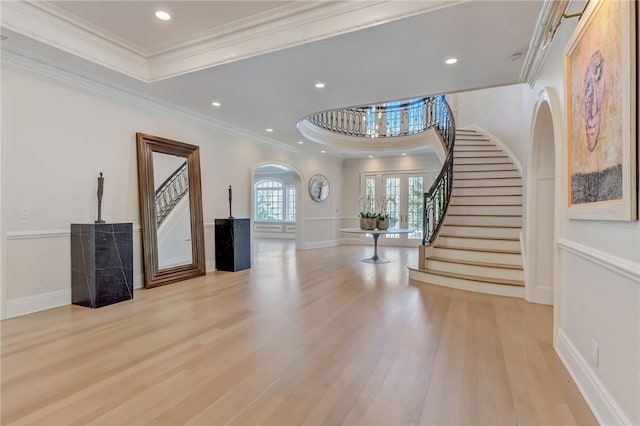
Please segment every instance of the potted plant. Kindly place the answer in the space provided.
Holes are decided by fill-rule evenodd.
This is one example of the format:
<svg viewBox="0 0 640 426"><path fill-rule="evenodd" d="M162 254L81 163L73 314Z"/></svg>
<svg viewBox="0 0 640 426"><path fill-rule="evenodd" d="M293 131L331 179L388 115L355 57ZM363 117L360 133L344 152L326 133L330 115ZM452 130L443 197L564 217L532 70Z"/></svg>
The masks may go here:
<svg viewBox="0 0 640 426"><path fill-rule="evenodd" d="M379 213L377 216L377 229L382 230L387 230L389 226L389 214L383 213Z"/></svg>
<svg viewBox="0 0 640 426"><path fill-rule="evenodd" d="M360 221L360 228L364 230L374 230L377 225L377 214L363 211L359 213Z"/></svg>

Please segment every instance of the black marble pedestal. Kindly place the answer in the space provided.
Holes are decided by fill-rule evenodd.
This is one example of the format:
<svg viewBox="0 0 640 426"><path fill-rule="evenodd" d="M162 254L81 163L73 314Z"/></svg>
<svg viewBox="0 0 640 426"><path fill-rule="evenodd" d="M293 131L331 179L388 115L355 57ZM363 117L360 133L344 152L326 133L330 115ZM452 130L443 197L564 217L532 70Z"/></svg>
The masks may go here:
<svg viewBox="0 0 640 426"><path fill-rule="evenodd" d="M215 219L215 254L216 269L220 271L237 271L250 268L251 264L250 241L250 219L246 218L238 219L235 218L231 219Z"/></svg>
<svg viewBox="0 0 640 426"><path fill-rule="evenodd" d="M97 308L133 298L133 258L132 223L119 223L111 224L104 224L71 224L72 303L86 307Z"/></svg>

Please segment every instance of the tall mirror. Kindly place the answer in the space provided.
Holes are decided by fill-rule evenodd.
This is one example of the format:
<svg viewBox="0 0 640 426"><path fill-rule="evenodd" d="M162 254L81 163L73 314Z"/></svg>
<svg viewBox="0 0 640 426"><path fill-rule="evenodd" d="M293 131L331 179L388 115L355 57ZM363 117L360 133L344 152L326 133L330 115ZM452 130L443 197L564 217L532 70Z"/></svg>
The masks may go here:
<svg viewBox="0 0 640 426"><path fill-rule="evenodd" d="M204 240L199 155L199 147L146 134L136 133L137 142L139 193L143 242L144 281L146 288L167 284L205 274Z"/></svg>

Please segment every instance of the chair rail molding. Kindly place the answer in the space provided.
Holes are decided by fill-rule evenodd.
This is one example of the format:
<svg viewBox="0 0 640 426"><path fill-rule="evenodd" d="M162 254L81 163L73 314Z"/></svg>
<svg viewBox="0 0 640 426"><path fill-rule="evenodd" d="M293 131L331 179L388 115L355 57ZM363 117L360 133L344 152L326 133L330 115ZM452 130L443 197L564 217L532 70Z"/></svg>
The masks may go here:
<svg viewBox="0 0 640 426"><path fill-rule="evenodd" d="M633 262L622 258L576 242L565 239L560 239L557 244L561 250L578 256L592 263L596 264L624 277L629 279L640 286L640 263Z"/></svg>

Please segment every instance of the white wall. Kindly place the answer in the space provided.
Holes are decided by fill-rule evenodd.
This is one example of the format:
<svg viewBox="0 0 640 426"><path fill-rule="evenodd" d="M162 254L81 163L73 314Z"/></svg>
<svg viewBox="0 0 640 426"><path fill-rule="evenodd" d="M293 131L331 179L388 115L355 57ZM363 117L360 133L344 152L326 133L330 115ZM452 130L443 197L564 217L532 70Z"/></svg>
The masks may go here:
<svg viewBox="0 0 640 426"><path fill-rule="evenodd" d="M526 84L518 84L509 86L459 93L457 101L457 111L458 115L457 128L464 128L473 125L477 125L491 133L507 145L523 166L523 173L526 173L528 162L529 130L528 124L530 119L532 108L527 95L530 89Z"/></svg>
<svg viewBox="0 0 640 426"><path fill-rule="evenodd" d="M5 316L12 316L70 302L70 223L92 223L97 216L96 177L99 171L104 172L103 218L109 222L134 222L134 286L141 286L140 242L135 132L143 132L200 146L207 269L214 268L213 219L228 217L228 185L234 188L234 217L250 217L252 189L252 170L261 163L276 162L295 165L306 182L314 173L323 173L332 183L332 190L325 203L316 203L302 193L300 199L305 217L333 217L338 214L341 195L342 168L339 159L326 156L305 156L255 143L247 138L219 131L192 121L112 97L40 74L3 61L2 78L2 205L3 233L7 238L2 270L7 298ZM313 222L312 229L304 234L305 244L310 247L329 240L336 241L337 227L332 220ZM21 219L20 212L24 206L30 210L29 219Z"/></svg>
<svg viewBox="0 0 640 426"><path fill-rule="evenodd" d="M557 337L554 345L602 424L640 424L640 304L640 222L570 220L566 218L566 205L563 201L560 237L556 243L560 248L560 289L556 296L554 325ZM564 72L564 54L567 42L576 24L573 20L564 20L552 45L545 64L533 88L521 85L463 94L459 96L459 114L463 124L475 123L503 139L520 159L526 169L533 109L539 93L546 88L559 100L559 109L553 112L554 125L559 126L561 158L555 158L560 167L556 170L556 179L561 179L562 201L567 199L567 173L566 106ZM594 344L599 346L599 365L594 360Z"/></svg>

